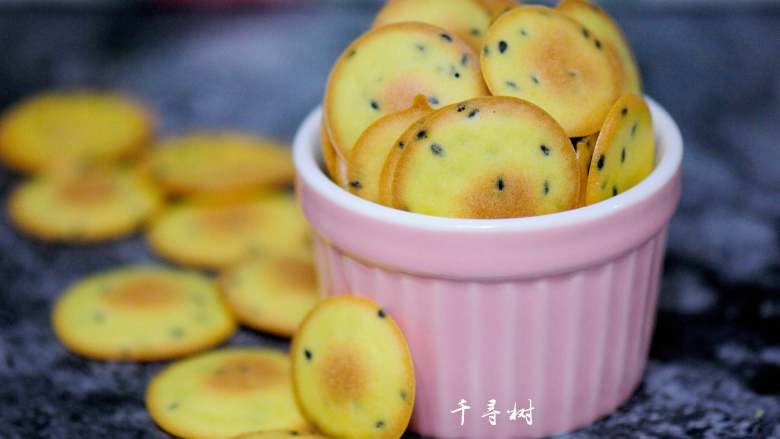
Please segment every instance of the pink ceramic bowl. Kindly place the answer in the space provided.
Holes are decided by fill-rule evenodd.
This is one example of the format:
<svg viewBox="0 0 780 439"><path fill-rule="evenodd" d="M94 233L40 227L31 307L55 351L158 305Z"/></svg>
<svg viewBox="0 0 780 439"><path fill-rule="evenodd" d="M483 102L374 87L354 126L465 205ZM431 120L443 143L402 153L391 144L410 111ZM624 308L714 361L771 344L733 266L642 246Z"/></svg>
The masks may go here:
<svg viewBox="0 0 780 439"><path fill-rule="evenodd" d="M415 364L417 394L411 429L424 435L467 438L535 437L573 430L609 413L629 397L644 372L652 332L668 223L678 203L681 189L680 170L683 146L679 130L667 112L651 100L658 149L656 170L637 186L605 202L570 211L543 216L513 219L471 220L434 217L395 210L360 199L332 183L321 170L319 137L320 109L307 116L294 141L297 188L304 212L315 233L316 262L323 294L354 294L372 298L394 317L407 338ZM522 418L510 419L513 407L528 409L532 403L532 425ZM490 400L495 400L495 426L486 414ZM463 399L468 406L461 426L461 412L452 413Z"/></svg>

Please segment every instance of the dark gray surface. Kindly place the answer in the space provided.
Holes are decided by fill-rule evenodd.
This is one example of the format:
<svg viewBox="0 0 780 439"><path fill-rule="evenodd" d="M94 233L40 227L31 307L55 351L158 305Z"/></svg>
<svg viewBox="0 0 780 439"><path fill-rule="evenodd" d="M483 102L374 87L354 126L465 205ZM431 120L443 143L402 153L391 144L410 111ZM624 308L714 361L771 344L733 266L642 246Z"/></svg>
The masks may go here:
<svg viewBox="0 0 780 439"><path fill-rule="evenodd" d="M780 249L778 245L780 215L780 6L757 9L720 9L713 12L694 8L615 11L634 45L645 76L646 91L669 109L681 126L686 144L683 201L672 223L659 317L651 352L651 361L643 382L630 401L611 416L569 437L780 437ZM163 135L197 127L238 127L290 140L301 119L320 100L327 71L340 50L369 24L372 10L307 8L222 14L212 13L193 15L135 10L56 12L0 9L0 108L38 89L63 86L102 86L126 90L141 96L159 111ZM48 322L51 303L63 287L87 273L125 263L154 260L138 236L107 245L80 247L44 245L18 235L2 218L0 228L0 438L49 437L168 437L156 428L142 406L146 380L163 365L107 364L83 360L66 352L55 340ZM230 343L285 347L282 341L242 329ZM0 170L0 191L5 194L19 177Z"/></svg>

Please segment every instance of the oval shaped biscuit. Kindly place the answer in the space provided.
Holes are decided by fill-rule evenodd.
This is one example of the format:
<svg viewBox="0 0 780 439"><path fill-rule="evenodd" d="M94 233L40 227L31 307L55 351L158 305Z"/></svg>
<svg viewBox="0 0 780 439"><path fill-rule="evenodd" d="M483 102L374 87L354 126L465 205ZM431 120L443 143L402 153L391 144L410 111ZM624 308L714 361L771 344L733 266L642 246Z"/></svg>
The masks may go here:
<svg viewBox="0 0 780 439"><path fill-rule="evenodd" d="M319 430L327 435L347 439L400 438L409 423L414 403L415 393L414 369L410 352L400 329L384 310L370 300L353 296L338 296L325 299L307 316L293 340L291 349L293 385L299 406L307 418Z"/></svg>
<svg viewBox="0 0 780 439"><path fill-rule="evenodd" d="M148 266L138 266L118 269L92 275L70 286L56 302L52 318L55 333L68 349L89 358L120 361L156 361L179 357L212 347L226 340L236 329L235 320L222 302L214 282L198 273Z"/></svg>
<svg viewBox="0 0 780 439"><path fill-rule="evenodd" d="M150 112L134 99L106 92L82 90L50 92L37 95L18 103L5 113L0 120L0 158L7 165L21 171L32 172L71 170L85 166L109 162L128 157L145 146L152 134L153 124Z"/></svg>
<svg viewBox="0 0 780 439"><path fill-rule="evenodd" d="M373 27L381 27L392 23L407 22L422 22L437 26L451 32L469 44L475 52L480 50L483 38L492 20L492 16L489 10L478 0L389 0L379 12L374 20Z"/></svg>
<svg viewBox="0 0 780 439"><path fill-rule="evenodd" d="M384 116L370 125L358 139L352 151L349 162L349 191L369 201L380 202L380 183L382 171L388 156L394 147L400 135L412 124L432 111L424 96L419 95L415 100L411 108Z"/></svg>
<svg viewBox="0 0 780 439"><path fill-rule="evenodd" d="M624 83L623 92L641 93L641 76L633 53L624 34L617 23L601 8L597 5L583 0L564 0L556 7L560 12L582 24L587 31L615 49L620 62Z"/></svg>
<svg viewBox="0 0 780 439"><path fill-rule="evenodd" d="M558 124L545 112L531 103L511 97L484 97L449 106L432 113L402 135L400 141L406 144L395 172L392 191L394 207L414 212L438 216L465 218L504 218L546 214L574 208L577 203L579 187L579 172L574 151L569 139Z"/></svg>
<svg viewBox="0 0 780 439"><path fill-rule="evenodd" d="M15 188L9 200L9 217L20 230L40 239L60 242L93 242L114 239L133 232L155 213L161 204L162 198L154 186L134 170L107 168L99 168L76 174L61 174L43 175L24 182Z"/></svg>
<svg viewBox="0 0 780 439"><path fill-rule="evenodd" d="M315 269L310 255L268 255L243 262L231 268L221 276L220 283L223 294L228 305L242 323L255 329L284 337L291 337L305 316L320 300Z"/></svg>
<svg viewBox="0 0 780 439"><path fill-rule="evenodd" d="M330 74L324 100L324 115L331 141L344 157L349 157L354 144L364 129L381 116L409 108L415 96L421 94L427 97L431 106L438 107L457 101L487 94L479 69L477 57L467 44L455 36L440 28L419 22L407 22L392 24L371 30L353 42L340 57Z"/></svg>
<svg viewBox="0 0 780 439"><path fill-rule="evenodd" d="M599 134L595 147L589 169L586 192L586 204L590 205L617 195L629 189L641 181L652 172L655 162L655 142L651 115L647 105L641 96L630 93L620 98L611 109Z"/></svg>
<svg viewBox="0 0 780 439"><path fill-rule="evenodd" d="M612 49L593 36L584 33L581 25L557 11L541 6L519 6L502 15L490 28L484 42L481 60L485 80L493 95L512 96L528 100L545 110L562 126L569 137L577 137L591 134L598 131L611 105L619 96L622 83L621 73L617 58Z"/></svg>
<svg viewBox="0 0 780 439"><path fill-rule="evenodd" d="M296 405L291 385L289 359L286 354L268 349L246 348L226 348L193 357L171 364L156 375L149 383L146 394L146 406L152 418L162 429L176 436L196 439L203 438L229 437L260 430L309 430L309 426Z"/></svg>

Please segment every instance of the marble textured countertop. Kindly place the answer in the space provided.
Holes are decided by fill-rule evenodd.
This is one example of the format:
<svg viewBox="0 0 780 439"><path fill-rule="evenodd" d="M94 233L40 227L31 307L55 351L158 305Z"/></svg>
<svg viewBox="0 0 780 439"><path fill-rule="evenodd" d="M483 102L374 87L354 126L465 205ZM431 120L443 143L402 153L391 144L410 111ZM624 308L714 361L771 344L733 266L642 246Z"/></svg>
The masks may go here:
<svg viewBox="0 0 780 439"><path fill-rule="evenodd" d="M681 126L686 145L683 201L672 223L658 320L645 379L628 403L608 417L566 437L780 437L780 119L780 7L770 5L747 8L724 6L713 10L689 7L614 10L638 53L647 92L670 110ZM160 13L144 9L0 9L0 108L40 88L96 85L131 91L155 106L161 117L163 135L197 127L235 127L291 139L299 122L320 99L329 66L343 47L367 26L374 9L339 6L196 14ZM143 407L143 389L148 378L162 366L91 362L69 354L56 342L48 322L51 303L65 285L93 271L131 262L154 261L139 235L110 244L83 247L43 245L18 235L2 217L0 227L0 438L57 437L168 437L151 422ZM285 347L287 342L241 329L230 344ZM6 194L19 177L0 170L0 193Z"/></svg>

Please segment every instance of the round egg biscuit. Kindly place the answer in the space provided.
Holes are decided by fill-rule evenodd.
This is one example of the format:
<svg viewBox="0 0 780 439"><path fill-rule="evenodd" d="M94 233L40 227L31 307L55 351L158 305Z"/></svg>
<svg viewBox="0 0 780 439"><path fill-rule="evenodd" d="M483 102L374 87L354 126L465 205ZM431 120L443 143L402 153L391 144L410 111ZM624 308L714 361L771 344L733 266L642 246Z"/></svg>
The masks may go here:
<svg viewBox="0 0 780 439"><path fill-rule="evenodd" d="M168 208L155 218L149 228L147 237L150 247L162 257L183 265L211 269L224 268L245 259L268 253L296 253L309 250L308 226L293 197L286 194L264 196L254 200L231 204L219 205L204 203L186 203Z"/></svg>
<svg viewBox="0 0 780 439"><path fill-rule="evenodd" d="M7 165L19 171L35 173L46 171L61 171L118 160L134 154L147 144L153 132L153 123L151 113L134 99L106 92L92 91L70 91L66 92L50 92L37 95L12 106L0 119L0 159Z"/></svg>
<svg viewBox="0 0 780 439"><path fill-rule="evenodd" d="M614 50L593 36L584 33L580 24L553 9L541 6L519 6L502 15L490 28L484 42L481 59L484 78L493 95L502 96L513 96L530 101L545 110L562 126L569 137L585 136L598 131L610 107L619 96L622 83L621 71Z"/></svg>
<svg viewBox="0 0 780 439"><path fill-rule="evenodd" d="M152 184L133 170L101 168L75 174L69 173L38 176L19 184L9 197L8 210L10 218L17 228L32 236L46 241L65 242L95 242L118 238L133 232L158 210L163 198Z"/></svg>
<svg viewBox="0 0 780 439"><path fill-rule="evenodd" d="M202 132L169 139L158 145L150 155L150 169L156 181L170 192L179 195L185 195L209 193L226 194L247 192L266 187L279 187L292 184L294 173L291 156L288 148L274 141L246 134L229 132Z"/></svg>
<svg viewBox="0 0 780 439"><path fill-rule="evenodd" d="M641 181L653 171L655 160L655 141L651 115L647 105L641 96L631 93L620 98L611 109L599 134L591 160L586 189L586 204L590 205L617 195L629 189Z"/></svg>
<svg viewBox="0 0 780 439"><path fill-rule="evenodd" d="M382 117L369 126L358 139L351 153L349 164L349 189L352 193L370 201L380 202L380 182L382 171L388 156L391 152L401 134L412 124L432 111L424 96L420 95L415 100L413 106L400 112L390 114Z"/></svg>
<svg viewBox="0 0 780 439"><path fill-rule="evenodd" d="M347 439L388 438L400 438L411 418L415 395L415 382L412 358L400 329L384 310L370 300L353 296L338 296L325 299L307 316L294 338L291 350L293 385L299 406L306 417L318 430L329 436Z"/></svg>
<svg viewBox="0 0 780 439"><path fill-rule="evenodd" d="M321 124L321 145L323 161L328 175L334 183L343 188L347 188L348 186L347 168L346 163L340 156L338 152L330 141L330 140L324 119Z"/></svg>
<svg viewBox="0 0 780 439"><path fill-rule="evenodd" d="M570 209L577 205L579 190L579 172L575 154L570 141L561 128L547 113L529 102L509 97L484 97L449 106L434 112L401 136L400 141L405 144L392 184L393 207L413 212L437 216L464 218L505 218L547 214Z"/></svg>
<svg viewBox="0 0 780 439"><path fill-rule="evenodd" d="M291 337L305 316L320 300L315 269L310 256L276 255L268 255L240 263L221 275L220 283L225 300L241 323L258 330L284 337Z"/></svg>
<svg viewBox="0 0 780 439"><path fill-rule="evenodd" d="M154 421L164 430L176 436L197 439L230 437L260 430L308 431L310 427L297 408L291 385L289 357L284 353L267 349L247 348L225 348L185 359L172 364L157 374L148 385L146 395L146 407Z"/></svg>
<svg viewBox="0 0 780 439"><path fill-rule="evenodd" d="M641 93L641 76L633 53L624 34L617 23L601 8L597 5L583 0L564 0L556 7L561 13L573 19L584 26L584 32L592 33L594 37L611 46L615 49L621 66L624 83L623 92Z"/></svg>
<svg viewBox="0 0 780 439"><path fill-rule="evenodd" d="M382 116L409 108L416 96L421 94L427 97L431 106L435 108L473 97L487 94L479 68L477 56L467 44L449 32L434 26L417 22L406 22L393 24L371 30L353 42L340 57L330 73L324 99L324 114L331 141L344 158L349 157L354 144L365 128Z"/></svg>
<svg viewBox="0 0 780 439"><path fill-rule="evenodd" d="M232 335L236 328L235 320L222 301L215 283L202 274L151 266L133 266L99 273L80 280L66 290L57 300L52 317L53 327L57 336L68 349L83 356L95 359L125 361L156 361L174 358L210 348L224 341Z"/></svg>
<svg viewBox="0 0 780 439"><path fill-rule="evenodd" d="M482 40L492 20L492 15L480 0L388 0L379 12L374 20L373 27L379 27L394 23L405 22L422 22L437 26L451 32L469 44L475 52L481 49Z"/></svg>

